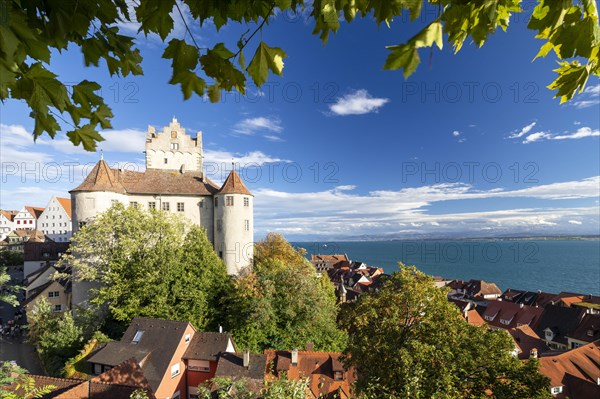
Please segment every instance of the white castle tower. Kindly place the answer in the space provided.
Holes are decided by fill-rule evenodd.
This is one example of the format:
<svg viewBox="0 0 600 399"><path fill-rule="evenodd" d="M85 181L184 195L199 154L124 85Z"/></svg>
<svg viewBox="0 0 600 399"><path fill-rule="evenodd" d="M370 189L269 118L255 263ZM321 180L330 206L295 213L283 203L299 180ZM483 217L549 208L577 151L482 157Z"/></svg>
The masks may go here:
<svg viewBox="0 0 600 399"><path fill-rule="evenodd" d="M146 138L146 170L142 172L123 169L113 169L102 159L95 165L81 185L70 191L73 209L73 231L76 232L80 227L117 202L127 205L134 205L144 209L160 209L164 211L181 213L193 223L204 227L218 255L223 259L229 274L237 275L243 268L251 266L253 251L253 196L243 183L235 169L229 174L221 188L205 176L202 167L202 133L198 131L195 139L188 134L174 117L170 124L157 133L155 127L149 126ZM74 287L73 302L77 303Z"/></svg>

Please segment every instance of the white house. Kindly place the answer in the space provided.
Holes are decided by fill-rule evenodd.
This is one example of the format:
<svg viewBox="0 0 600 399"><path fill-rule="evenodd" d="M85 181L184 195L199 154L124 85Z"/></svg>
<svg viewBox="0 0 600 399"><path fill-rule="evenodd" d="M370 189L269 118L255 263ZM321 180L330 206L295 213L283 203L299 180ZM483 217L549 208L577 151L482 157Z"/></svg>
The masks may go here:
<svg viewBox="0 0 600 399"><path fill-rule="evenodd" d="M61 198L56 196L51 198L51 199L38 220L38 229L40 230L46 235L56 242L67 242L70 240L72 233L72 225L71 216L72 212L71 205L71 199L67 198Z"/></svg>
<svg viewBox="0 0 600 399"><path fill-rule="evenodd" d="M14 218L14 229L38 229L38 219L44 211L44 208L35 207L29 206L24 206L17 214Z"/></svg>
<svg viewBox="0 0 600 399"><path fill-rule="evenodd" d="M229 274L237 274L251 263L253 255L253 195L246 187L236 171L233 169L221 187L210 180L203 171L202 148L202 133L198 131L195 139L188 135L175 118L162 131L157 133L154 127L149 126L146 141L146 170L142 172L123 169L111 169L105 160L100 160L94 167L81 185L70 191L73 210L72 220L74 233L83 225L116 202L148 209L160 209L164 211L181 213L193 223L205 227L209 239L213 244L216 252L223 259ZM78 303L77 294L74 287L74 302Z"/></svg>
<svg viewBox="0 0 600 399"><path fill-rule="evenodd" d="M0 241L5 239L10 232L14 230L14 219L18 212L19 211L12 211L0 210Z"/></svg>

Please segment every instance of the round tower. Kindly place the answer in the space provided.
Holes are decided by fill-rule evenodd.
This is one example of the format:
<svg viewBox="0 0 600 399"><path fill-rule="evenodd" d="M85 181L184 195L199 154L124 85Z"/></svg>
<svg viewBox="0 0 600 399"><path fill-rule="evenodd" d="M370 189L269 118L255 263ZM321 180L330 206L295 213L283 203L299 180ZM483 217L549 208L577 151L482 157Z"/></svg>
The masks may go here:
<svg viewBox="0 0 600 399"><path fill-rule="evenodd" d="M253 196L244 184L236 171L232 170L221 188L214 196L214 235L215 251L224 262L230 275L237 275L242 269L251 266L253 255Z"/></svg>

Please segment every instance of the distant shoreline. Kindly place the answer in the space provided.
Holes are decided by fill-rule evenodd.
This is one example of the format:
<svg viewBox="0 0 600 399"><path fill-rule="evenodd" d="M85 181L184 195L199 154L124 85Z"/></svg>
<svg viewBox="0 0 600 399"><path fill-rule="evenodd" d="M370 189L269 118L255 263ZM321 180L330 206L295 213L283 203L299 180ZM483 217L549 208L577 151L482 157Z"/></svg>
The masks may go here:
<svg viewBox="0 0 600 399"><path fill-rule="evenodd" d="M386 238L356 239L351 239L347 238L343 239L335 239L303 240L301 241L291 240L292 243L299 243L297 244L307 243L324 242L322 243L335 242L399 242L422 241L589 241L600 240L600 235L584 235L580 236L510 236L488 237L438 237L434 238L430 237L406 238Z"/></svg>

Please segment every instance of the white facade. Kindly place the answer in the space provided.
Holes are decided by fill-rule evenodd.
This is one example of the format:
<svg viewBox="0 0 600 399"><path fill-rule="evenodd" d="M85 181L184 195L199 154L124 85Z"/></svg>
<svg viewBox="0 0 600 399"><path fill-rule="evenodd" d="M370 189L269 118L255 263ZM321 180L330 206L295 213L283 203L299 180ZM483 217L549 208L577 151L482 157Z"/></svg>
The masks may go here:
<svg viewBox="0 0 600 399"><path fill-rule="evenodd" d="M220 188L205 178L202 169L202 140L200 131L197 138L191 138L179 124L175 118L171 123L157 134L153 127L149 127L146 144L146 172L124 172L111 169L104 161L100 161L80 186L71 191L73 232L112 206L114 202L141 207L143 209L153 208L182 214L193 223L204 227L218 255L223 259L229 274L238 274L242 269L251 265L253 253L253 197L235 171L231 173L224 185ZM75 289L73 295L74 302L79 303ZM233 198L233 205L229 204L227 197Z"/></svg>
<svg viewBox="0 0 600 399"><path fill-rule="evenodd" d="M35 210L42 211L44 210L41 208L36 208L25 206L19 212L14 219L14 229L38 229L37 218L35 212L37 211Z"/></svg>
<svg viewBox="0 0 600 399"><path fill-rule="evenodd" d="M4 211L0 211L0 241L4 240L10 232L14 230L14 223L12 219L15 217L11 215Z"/></svg>
<svg viewBox="0 0 600 399"><path fill-rule="evenodd" d="M48 204L41 215L38 220L38 228L46 235L56 242L66 242L70 240L72 234L71 209L65 209L71 207L71 203L70 199L52 197Z"/></svg>

